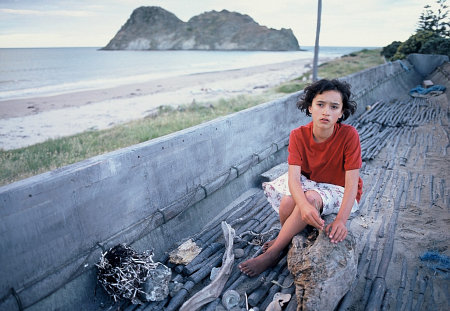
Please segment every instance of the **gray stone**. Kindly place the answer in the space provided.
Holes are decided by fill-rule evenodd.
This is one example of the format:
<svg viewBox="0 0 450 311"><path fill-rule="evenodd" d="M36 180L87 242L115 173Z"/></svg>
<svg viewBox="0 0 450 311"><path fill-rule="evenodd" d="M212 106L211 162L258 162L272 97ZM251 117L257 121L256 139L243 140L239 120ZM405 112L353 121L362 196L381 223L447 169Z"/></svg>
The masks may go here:
<svg viewBox="0 0 450 311"><path fill-rule="evenodd" d="M171 277L171 273L172 275L171 269L160 263L159 262L157 268L151 271L150 275L146 281L143 286L143 290L145 293L144 300L149 301L161 301L165 299L169 294L169 284Z"/></svg>
<svg viewBox="0 0 450 311"><path fill-rule="evenodd" d="M230 310L238 305L240 301L240 294L234 290L229 290L225 292L222 297L222 303L224 307L228 310Z"/></svg>
<svg viewBox="0 0 450 311"><path fill-rule="evenodd" d="M244 256L244 250L241 248L237 248L234 250L234 254L236 259L240 258Z"/></svg>
<svg viewBox="0 0 450 311"><path fill-rule="evenodd" d="M350 232L345 240L336 244L331 243L329 238L323 231L318 234L313 232L308 237L303 233L294 237L292 241L292 246L288 254L288 267L295 279L296 289L296 294L298 305L302 310L334 310L341 299L347 292L350 288L353 281L356 277L357 268L358 254L356 247L356 241L354 235Z"/></svg>
<svg viewBox="0 0 450 311"><path fill-rule="evenodd" d="M109 50L227 50L299 50L298 42L291 29L284 29L278 30L259 25L250 16L224 10L220 12L212 11L195 16L185 23L173 14L159 7L142 7L135 9L128 20L104 49Z"/></svg>

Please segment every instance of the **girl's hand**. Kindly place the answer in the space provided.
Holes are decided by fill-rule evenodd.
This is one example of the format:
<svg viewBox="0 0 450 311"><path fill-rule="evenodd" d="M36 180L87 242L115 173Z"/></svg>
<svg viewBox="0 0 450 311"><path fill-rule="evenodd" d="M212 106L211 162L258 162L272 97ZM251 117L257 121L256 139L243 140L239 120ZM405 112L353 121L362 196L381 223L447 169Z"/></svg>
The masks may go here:
<svg viewBox="0 0 450 311"><path fill-rule="evenodd" d="M337 243L343 241L346 237L348 233L345 222L338 219L336 219L326 227L325 231L331 240L331 243Z"/></svg>
<svg viewBox="0 0 450 311"><path fill-rule="evenodd" d="M319 213L316 208L312 205L308 204L308 205L303 206L301 210L301 216L303 221L312 226L320 230L324 230L324 220L320 217Z"/></svg>

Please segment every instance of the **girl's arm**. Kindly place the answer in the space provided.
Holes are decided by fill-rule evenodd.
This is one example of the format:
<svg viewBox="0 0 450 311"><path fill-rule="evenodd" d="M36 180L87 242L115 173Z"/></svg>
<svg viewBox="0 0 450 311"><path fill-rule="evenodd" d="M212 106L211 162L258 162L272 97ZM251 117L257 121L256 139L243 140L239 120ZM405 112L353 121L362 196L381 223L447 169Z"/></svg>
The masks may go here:
<svg viewBox="0 0 450 311"><path fill-rule="evenodd" d="M355 201L358 189L359 175L359 168L354 170L350 170L345 172L345 186L343 198L342 203L336 218L333 222L326 227L325 231L329 236L332 243L337 243L342 241L346 238L348 231L346 227L346 223L350 214Z"/></svg>
<svg viewBox="0 0 450 311"><path fill-rule="evenodd" d="M323 230L324 220L320 216L318 210L314 206L310 204L305 195L300 181L301 175L301 167L294 165L289 165L288 172L288 183L290 192L295 202L296 206L295 208L299 208L301 215L303 221L315 227L320 230Z"/></svg>

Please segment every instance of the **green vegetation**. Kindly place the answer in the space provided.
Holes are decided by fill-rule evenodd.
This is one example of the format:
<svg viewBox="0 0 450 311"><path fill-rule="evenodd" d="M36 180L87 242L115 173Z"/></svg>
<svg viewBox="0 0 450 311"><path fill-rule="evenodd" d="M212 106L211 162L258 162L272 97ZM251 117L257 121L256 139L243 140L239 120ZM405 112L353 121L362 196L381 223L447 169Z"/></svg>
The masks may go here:
<svg viewBox="0 0 450 311"><path fill-rule="evenodd" d="M331 79L340 77L382 64L384 63L384 59L380 55L380 49L364 49L362 51L345 55L338 59L321 64L318 69L318 77ZM307 85L311 83L312 71L309 71L297 79L280 85L276 90L281 93L290 93L304 89Z"/></svg>
<svg viewBox="0 0 450 311"><path fill-rule="evenodd" d="M387 59L392 60L393 56L396 54L397 50L402 43L401 41L393 41L392 43L387 46L383 47L381 52L380 54L384 56Z"/></svg>
<svg viewBox="0 0 450 311"><path fill-rule="evenodd" d="M195 103L177 108L161 107L154 116L114 127L110 129L97 131L91 131L68 137L51 140L25 148L7 151L0 150L0 185L4 185L9 183L73 163L98 155L143 142L232 113L272 100L285 94L294 92L303 89L309 82L308 77L312 75L311 71L297 79L270 90L261 95L245 96L240 96L211 103ZM379 54L379 50L364 50L321 65L319 69L319 76L329 78L342 76L381 64L383 60Z"/></svg>
<svg viewBox="0 0 450 311"><path fill-rule="evenodd" d="M434 11L430 5L424 5L425 12L424 10L419 18L417 31L429 31L433 32L442 37L450 38L450 23L448 17L448 6L445 4L447 0L436 0L437 7L437 11Z"/></svg>
<svg viewBox="0 0 450 311"><path fill-rule="evenodd" d="M155 116L121 125L105 130L86 132L72 136L48 141L28 147L7 151L0 150L0 185L2 185L50 170L83 160L87 158L136 144L190 127L219 117L251 107L266 101L266 97L256 96L239 96L228 100L221 100L213 104L198 104L194 103L188 106L181 106L176 109L169 107L161 107Z"/></svg>
<svg viewBox="0 0 450 311"><path fill-rule="evenodd" d="M412 53L433 54L438 54L447 55L450 57L450 25L448 17L449 12L445 3L448 0L436 0L437 8L435 12L429 4L424 7L425 11L419 16L418 26L416 33L409 37L405 42L395 41L382 49L381 53L387 60L394 60L403 59L408 55Z"/></svg>

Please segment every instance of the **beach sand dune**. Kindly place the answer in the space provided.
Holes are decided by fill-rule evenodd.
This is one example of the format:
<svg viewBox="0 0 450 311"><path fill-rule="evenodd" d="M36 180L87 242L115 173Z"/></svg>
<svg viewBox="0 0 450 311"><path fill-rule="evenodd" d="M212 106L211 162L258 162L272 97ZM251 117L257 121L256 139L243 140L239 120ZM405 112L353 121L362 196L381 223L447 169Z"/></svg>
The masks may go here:
<svg viewBox="0 0 450 311"><path fill-rule="evenodd" d="M122 123L143 118L154 113L155 109L166 104L174 107L195 102L206 102L246 94L258 94L269 88L298 77L311 68L312 59L301 59L292 61L232 70L187 75L154 80L146 82L103 89L88 90L42 97L16 99L0 101L0 148L6 150L16 149L45 141L49 139L72 135L89 130L104 129Z"/></svg>

